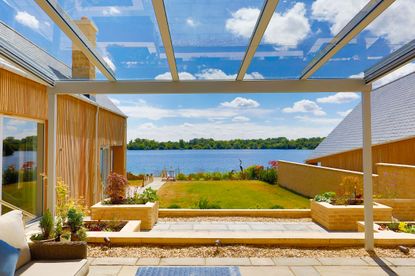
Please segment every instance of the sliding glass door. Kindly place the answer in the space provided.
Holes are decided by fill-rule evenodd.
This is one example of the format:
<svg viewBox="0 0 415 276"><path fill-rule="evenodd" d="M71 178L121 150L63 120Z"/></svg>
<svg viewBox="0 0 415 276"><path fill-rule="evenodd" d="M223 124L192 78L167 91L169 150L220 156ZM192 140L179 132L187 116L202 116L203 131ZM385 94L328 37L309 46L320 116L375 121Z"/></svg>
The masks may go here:
<svg viewBox="0 0 415 276"><path fill-rule="evenodd" d="M0 180L0 197L4 202L1 208L1 213L5 213L15 208L21 209L31 214L35 217L42 215L43 203L43 180L41 174L43 172L44 158L44 124L36 121L12 117L0 116L0 137L2 153L1 164L2 172L2 176Z"/></svg>

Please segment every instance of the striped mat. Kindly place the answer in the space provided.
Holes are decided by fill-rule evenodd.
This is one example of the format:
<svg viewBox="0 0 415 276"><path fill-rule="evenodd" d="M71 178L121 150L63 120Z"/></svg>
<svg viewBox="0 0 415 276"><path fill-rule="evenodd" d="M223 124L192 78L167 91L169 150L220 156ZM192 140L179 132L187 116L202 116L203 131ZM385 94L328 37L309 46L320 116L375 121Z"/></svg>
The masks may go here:
<svg viewBox="0 0 415 276"><path fill-rule="evenodd" d="M137 271L136 276L241 276L240 272L238 267L234 266L219 267L203 266L177 266L171 267L167 266L163 267L158 266L156 267L149 266L145 267L140 267Z"/></svg>

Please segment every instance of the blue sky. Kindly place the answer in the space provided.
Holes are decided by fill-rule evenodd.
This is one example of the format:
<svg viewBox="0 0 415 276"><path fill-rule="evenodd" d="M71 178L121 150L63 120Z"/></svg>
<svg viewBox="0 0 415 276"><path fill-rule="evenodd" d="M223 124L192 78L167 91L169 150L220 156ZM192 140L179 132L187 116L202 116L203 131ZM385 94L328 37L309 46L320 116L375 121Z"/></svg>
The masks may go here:
<svg viewBox="0 0 415 276"><path fill-rule="evenodd" d="M195 137L211 137L219 139L272 137L285 136L292 138L327 135L338 123L360 100L359 94L297 94L189 95L109 95L129 117L128 137L152 138L159 140L189 139ZM235 78L263 3L261 0L207 0L203 1L185 0L164 0L180 79L230 79ZM244 79L281 79L298 78L304 68L315 56L347 23L369 0L350 0L346 1L318 0L287 1L281 0L273 16ZM86 0L58 0L62 6L72 18L77 19L85 15L94 21L99 30L97 36L97 48L119 79L167 80L171 78L152 7L151 0L106 0L102 1ZM412 0L397 0L386 12L373 22L313 76L317 78L335 78L362 77L362 72L415 37L415 11ZM60 60L71 66L71 42L36 5L33 1L0 0L0 19ZM414 70L415 64L410 64L375 84L380 85ZM105 79L98 72L97 79Z"/></svg>

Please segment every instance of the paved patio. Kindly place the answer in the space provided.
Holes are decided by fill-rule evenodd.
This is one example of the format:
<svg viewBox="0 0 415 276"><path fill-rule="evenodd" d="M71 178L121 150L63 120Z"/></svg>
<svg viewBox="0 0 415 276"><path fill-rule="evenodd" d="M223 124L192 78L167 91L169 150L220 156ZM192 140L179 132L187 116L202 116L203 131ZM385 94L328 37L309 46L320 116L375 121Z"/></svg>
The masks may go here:
<svg viewBox="0 0 415 276"><path fill-rule="evenodd" d="M263 276L300 275L305 275L309 276L318 275L374 275L378 276L383 275L415 275L415 258L383 258L373 257L333 258L114 258L93 258L89 260L91 265L89 275L116 275L123 276L134 275L140 266L238 266L242 276L255 276L259 275Z"/></svg>
<svg viewBox="0 0 415 276"><path fill-rule="evenodd" d="M179 222L159 221L150 232L160 232L167 231L171 232L190 231L202 232L200 231L219 232L227 231L234 232L256 232L261 231L284 232L312 232L325 233L329 232L314 222L250 222L228 221L218 221L186 222Z"/></svg>

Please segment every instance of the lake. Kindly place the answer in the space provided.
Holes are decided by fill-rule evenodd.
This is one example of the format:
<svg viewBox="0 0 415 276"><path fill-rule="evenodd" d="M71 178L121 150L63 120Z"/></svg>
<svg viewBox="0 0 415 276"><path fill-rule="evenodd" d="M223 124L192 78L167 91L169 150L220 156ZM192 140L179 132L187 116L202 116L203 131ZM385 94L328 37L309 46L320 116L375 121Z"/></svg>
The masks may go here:
<svg viewBox="0 0 415 276"><path fill-rule="evenodd" d="M135 173L142 173L158 175L164 169L185 173L222 171L221 172L234 170L239 171L239 159L243 160L241 165L245 168L251 165L259 165L268 166L269 160L283 160L303 163L313 150L286 150L274 149L262 150L257 150L143 150L127 151L127 171Z"/></svg>

